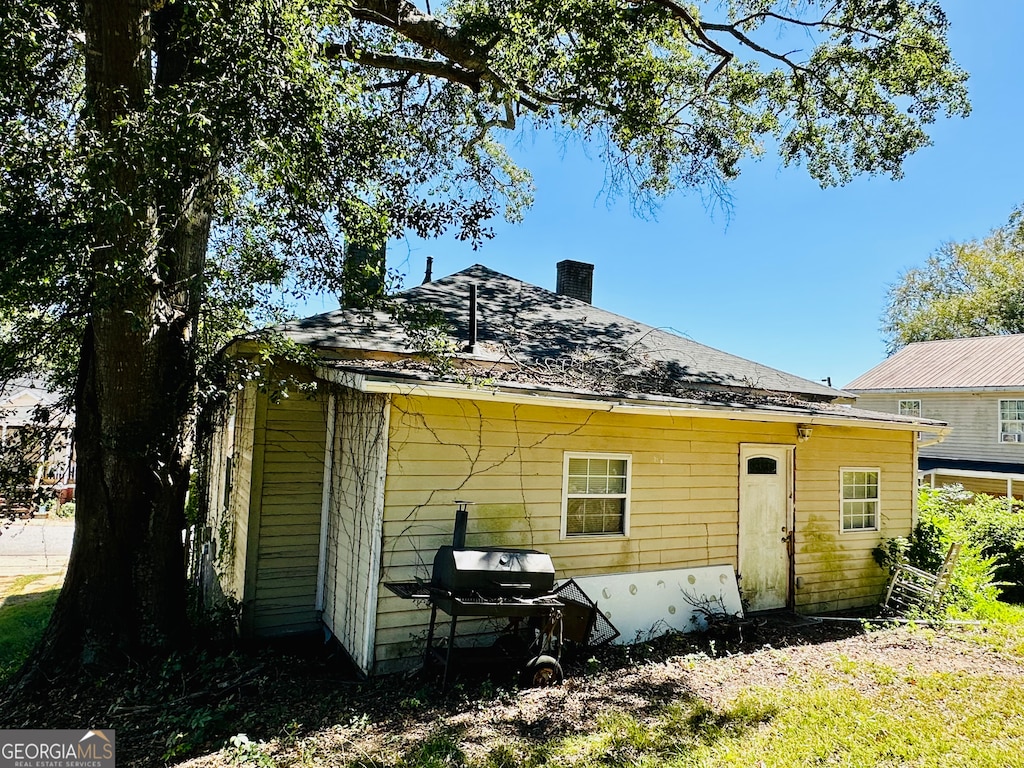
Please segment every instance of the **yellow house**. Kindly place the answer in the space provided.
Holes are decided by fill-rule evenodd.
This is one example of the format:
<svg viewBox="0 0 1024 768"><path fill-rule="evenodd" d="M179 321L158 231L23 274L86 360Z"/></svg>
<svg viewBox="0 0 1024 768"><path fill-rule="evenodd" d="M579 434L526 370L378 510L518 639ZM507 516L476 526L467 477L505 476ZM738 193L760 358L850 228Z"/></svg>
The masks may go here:
<svg viewBox="0 0 1024 768"><path fill-rule="evenodd" d="M366 673L396 668L421 654L429 611L382 588L385 582L429 578L433 553L452 538L454 499L473 501L467 545L531 547L550 554L559 578L680 571L711 566L734 568L748 610L834 611L877 603L887 577L870 553L883 538L909 534L913 523L918 449L923 441L941 439L947 428L940 422L853 409L843 403L846 393L736 357L591 306L591 265L560 262L557 293L527 284L478 265L396 295L393 312L361 313L341 310L284 325L284 335L317 351L314 367L293 373L308 380L310 392L276 399L244 386L232 400L212 441L208 552L212 586L241 604L241 632L265 636L327 629ZM236 342L239 355L252 342ZM651 607L652 628L660 618Z"/></svg>

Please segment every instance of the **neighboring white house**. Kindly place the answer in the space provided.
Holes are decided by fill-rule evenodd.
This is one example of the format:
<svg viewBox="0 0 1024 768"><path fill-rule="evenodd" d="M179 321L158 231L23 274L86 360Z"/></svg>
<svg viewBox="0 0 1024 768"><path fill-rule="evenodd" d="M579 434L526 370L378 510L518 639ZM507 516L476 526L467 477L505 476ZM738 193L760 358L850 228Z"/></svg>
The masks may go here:
<svg viewBox="0 0 1024 768"><path fill-rule="evenodd" d="M953 428L950 436L937 445L922 444L919 454L919 473L931 485L958 483L975 492L1021 497L1024 493L1024 334L918 342L908 345L874 368L853 380L844 389L857 395L857 407L945 421Z"/></svg>

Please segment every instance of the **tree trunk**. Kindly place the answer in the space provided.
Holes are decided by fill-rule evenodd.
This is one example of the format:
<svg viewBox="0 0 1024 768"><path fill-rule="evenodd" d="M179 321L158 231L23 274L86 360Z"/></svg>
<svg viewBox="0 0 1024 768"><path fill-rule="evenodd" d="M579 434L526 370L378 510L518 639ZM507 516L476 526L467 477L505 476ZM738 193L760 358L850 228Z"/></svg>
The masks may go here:
<svg viewBox="0 0 1024 768"><path fill-rule="evenodd" d="M90 171L97 190L114 190L95 202L90 313L84 337L76 393L77 496L75 537L66 580L43 641L32 661L36 670L111 668L130 658L178 646L187 637L185 568L182 537L194 428L196 368L194 338L203 268L210 230L210 205L201 194L213 171L178 168L183 183L147 183L155 163L167 163L133 133L146 119L147 102L159 85L159 68L154 82L151 47L168 46L161 38L177 27L158 17L154 23L146 0L85 0L87 122L97 148ZM176 77L182 74L183 46L172 44L167 60Z"/></svg>
<svg viewBox="0 0 1024 768"><path fill-rule="evenodd" d="M97 316L86 331L76 401L76 439L78 447L78 473L75 537L68 573L44 642L44 652L50 663L105 667L134 655L177 645L185 638L185 585L182 546L183 510L188 478L188 454L180 426L189 412L191 377L173 328L153 323L146 328L127 329L133 318Z"/></svg>

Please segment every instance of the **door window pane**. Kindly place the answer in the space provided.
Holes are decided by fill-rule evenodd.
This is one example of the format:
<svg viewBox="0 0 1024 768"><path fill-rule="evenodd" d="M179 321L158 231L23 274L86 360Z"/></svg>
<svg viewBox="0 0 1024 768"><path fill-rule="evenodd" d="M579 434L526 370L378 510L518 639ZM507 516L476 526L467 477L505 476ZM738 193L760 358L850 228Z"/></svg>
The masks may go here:
<svg viewBox="0 0 1024 768"><path fill-rule="evenodd" d="M777 474L777 461L769 457L754 457L747 460L747 475L772 475Z"/></svg>

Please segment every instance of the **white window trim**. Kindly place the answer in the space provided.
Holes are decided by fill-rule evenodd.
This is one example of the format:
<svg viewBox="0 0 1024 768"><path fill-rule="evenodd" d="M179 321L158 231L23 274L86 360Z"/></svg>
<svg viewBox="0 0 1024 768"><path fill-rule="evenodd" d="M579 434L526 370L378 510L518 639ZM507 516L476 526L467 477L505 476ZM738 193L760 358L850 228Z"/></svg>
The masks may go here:
<svg viewBox="0 0 1024 768"><path fill-rule="evenodd" d="M630 518L632 471L632 455L621 453L589 452L564 452L562 476L560 538L564 540L569 539L573 541L599 539L606 540L610 538L628 538L630 530ZM567 534L567 515L569 496L568 490L569 460L578 458L626 460L626 482L623 515L623 529L622 533Z"/></svg>
<svg viewBox="0 0 1024 768"><path fill-rule="evenodd" d="M1022 435L1017 440L1009 441L1004 439L1003 424L1003 412L1002 405L1006 402L1020 402L1023 398L1003 398L998 400L997 409L997 441L1001 444L1024 444L1024 433L1019 433ZM1015 433L1006 433L1009 434L1017 434Z"/></svg>
<svg viewBox="0 0 1024 768"><path fill-rule="evenodd" d="M922 417L923 415L922 406L922 402L920 399L912 398L907 398L903 399L899 399L898 402L897 411L899 415L904 415ZM903 407L904 403L916 403L917 414L908 414L903 412Z"/></svg>
<svg viewBox="0 0 1024 768"><path fill-rule="evenodd" d="M881 516L882 512L881 495L881 471L879 467L839 467L839 530L841 535L853 535L878 532L881 528ZM844 473L851 472L875 472L877 476L878 496L874 499L876 503L875 512L875 526L870 528L856 528L846 529L844 525L844 504L846 500L843 493L844 483Z"/></svg>

